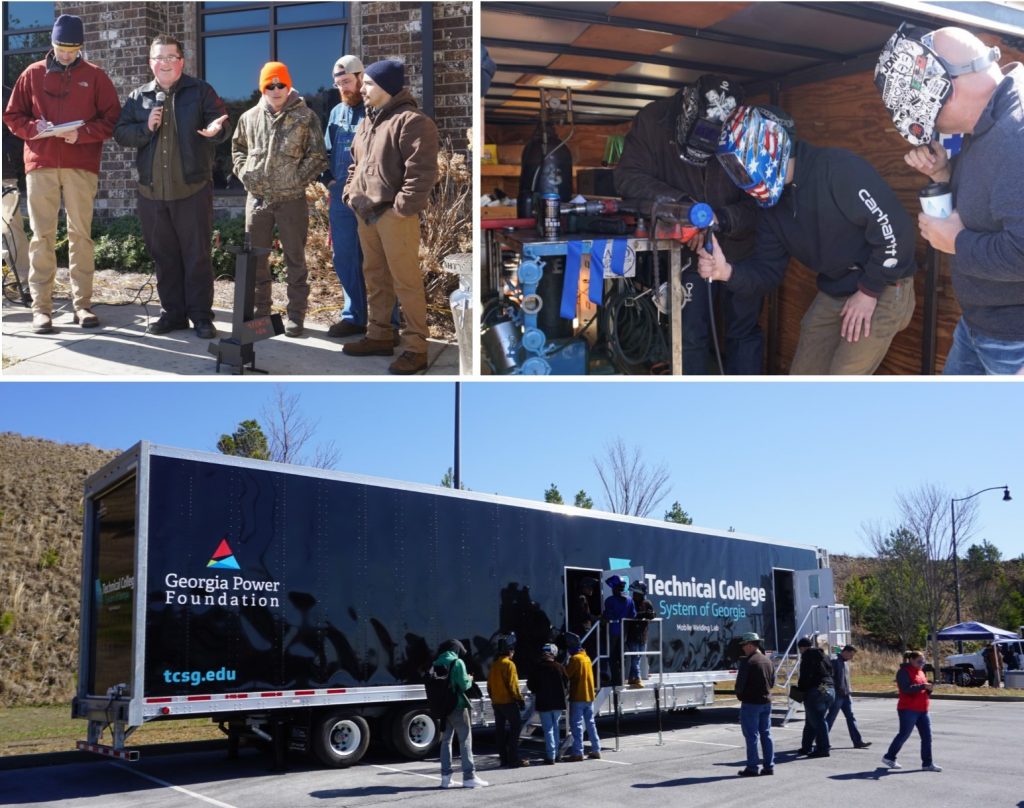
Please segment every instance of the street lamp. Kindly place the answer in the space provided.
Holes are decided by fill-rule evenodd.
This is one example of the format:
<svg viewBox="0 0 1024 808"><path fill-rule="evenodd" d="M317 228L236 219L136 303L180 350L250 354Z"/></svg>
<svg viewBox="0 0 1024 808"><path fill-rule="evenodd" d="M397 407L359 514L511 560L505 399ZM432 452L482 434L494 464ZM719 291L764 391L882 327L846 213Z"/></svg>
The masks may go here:
<svg viewBox="0 0 1024 808"><path fill-rule="evenodd" d="M955 503L968 500L988 491L1003 490L1003 501L1011 501L1011 496L1007 486L996 486L980 490L966 497L951 499L951 521L953 560L955 587L955 597L956 619L958 624L962 621L961 612L961 600L960 583L958 567L958 553L956 533L955 508ZM958 653L962 653L962 641L958 641Z"/></svg>

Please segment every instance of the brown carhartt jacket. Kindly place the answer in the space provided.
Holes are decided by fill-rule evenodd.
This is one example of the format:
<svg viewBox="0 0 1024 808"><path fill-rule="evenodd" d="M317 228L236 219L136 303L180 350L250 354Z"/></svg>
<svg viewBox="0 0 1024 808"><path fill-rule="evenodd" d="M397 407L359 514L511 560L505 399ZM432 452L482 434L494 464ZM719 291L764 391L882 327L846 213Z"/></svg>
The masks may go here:
<svg viewBox="0 0 1024 808"><path fill-rule="evenodd" d="M366 221L375 221L389 206L402 216L416 215L427 207L430 193L437 179L438 132L434 122L420 110L408 90L403 89L377 112L369 110L356 132L352 147L352 160L342 200Z"/></svg>

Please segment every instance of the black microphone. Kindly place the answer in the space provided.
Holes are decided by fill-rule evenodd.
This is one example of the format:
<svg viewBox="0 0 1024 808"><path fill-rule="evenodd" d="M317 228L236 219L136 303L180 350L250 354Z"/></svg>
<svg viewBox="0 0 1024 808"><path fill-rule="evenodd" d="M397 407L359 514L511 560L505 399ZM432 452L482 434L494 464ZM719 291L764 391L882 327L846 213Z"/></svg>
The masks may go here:
<svg viewBox="0 0 1024 808"><path fill-rule="evenodd" d="M155 107L157 109L162 109L166 98L166 94L162 91L161 91L156 94L155 99L156 100ZM162 116L159 124L162 125Z"/></svg>

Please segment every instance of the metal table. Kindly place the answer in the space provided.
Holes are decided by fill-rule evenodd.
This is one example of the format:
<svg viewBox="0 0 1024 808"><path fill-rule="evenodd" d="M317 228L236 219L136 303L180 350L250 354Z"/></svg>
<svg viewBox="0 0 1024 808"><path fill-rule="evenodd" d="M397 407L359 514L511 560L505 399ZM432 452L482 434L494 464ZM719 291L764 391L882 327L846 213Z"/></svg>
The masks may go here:
<svg viewBox="0 0 1024 808"><path fill-rule="evenodd" d="M682 375L682 309L683 293L681 277L682 257L682 245L678 240L625 237L627 244L627 267L630 263L629 256L642 252L669 252L669 292L671 375ZM492 230L495 252L489 257L493 260L503 247L519 254L521 259L542 260L547 257L567 257L569 242L582 242L584 252L588 254L594 241L624 238L620 236L584 233L552 239L541 236L532 230Z"/></svg>

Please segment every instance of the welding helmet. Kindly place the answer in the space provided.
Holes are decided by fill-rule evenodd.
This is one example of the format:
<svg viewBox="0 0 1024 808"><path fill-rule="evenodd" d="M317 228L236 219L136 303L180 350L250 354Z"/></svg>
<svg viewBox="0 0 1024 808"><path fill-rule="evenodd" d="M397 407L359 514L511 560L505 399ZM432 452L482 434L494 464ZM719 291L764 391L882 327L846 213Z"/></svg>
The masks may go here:
<svg viewBox="0 0 1024 808"><path fill-rule="evenodd" d="M732 113L722 129L716 156L723 168L735 184L755 199L759 206L769 208L777 203L783 192L788 163L795 138L795 124L790 116L778 108L763 106L740 106Z"/></svg>
<svg viewBox="0 0 1024 808"><path fill-rule="evenodd" d="M962 75L983 70L1000 58L999 48L993 47L985 54L964 65L953 65L934 51L933 32L904 23L892 36L881 51L875 71L874 81L882 96L883 103L890 113L897 131L914 146L926 145L934 139L936 120L943 106L951 96L953 79Z"/></svg>
<svg viewBox="0 0 1024 808"><path fill-rule="evenodd" d="M605 581L606 585L614 591L624 589L625 587L625 582L617 575L612 575Z"/></svg>
<svg viewBox="0 0 1024 808"><path fill-rule="evenodd" d="M686 86L682 92L682 106L677 123L677 140L682 160L692 165L705 166L716 150L723 123L743 99L743 90L738 84L724 77L707 74L702 76L694 83Z"/></svg>

